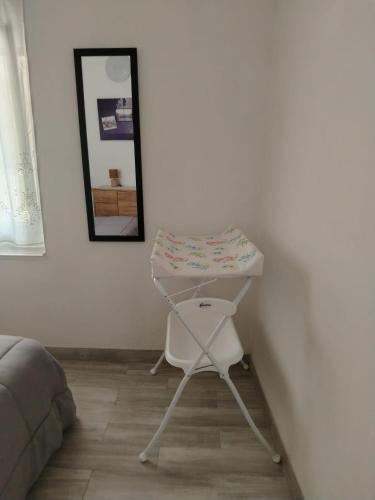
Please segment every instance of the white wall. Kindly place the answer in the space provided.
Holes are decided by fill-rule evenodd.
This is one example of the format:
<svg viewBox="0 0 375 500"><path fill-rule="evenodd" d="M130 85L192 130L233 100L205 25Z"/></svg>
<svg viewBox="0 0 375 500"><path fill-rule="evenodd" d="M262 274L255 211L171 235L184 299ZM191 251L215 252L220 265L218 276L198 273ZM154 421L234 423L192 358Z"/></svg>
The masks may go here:
<svg viewBox="0 0 375 500"><path fill-rule="evenodd" d="M260 179L259 223L262 229L258 242L265 254L265 271L259 297L259 333L253 347L255 363L282 437L307 500L375 500L375 387L375 223L375 2L364 0L286 0L277 4L273 48L275 71L271 79L268 157Z"/></svg>
<svg viewBox="0 0 375 500"><path fill-rule="evenodd" d="M105 69L106 58L89 56L82 58L82 71L84 90L85 109L91 183L92 187L110 184L108 169L120 169L122 184L128 186L136 186L135 169L134 140L101 140L98 118L97 98L115 98L132 97L131 78L123 82L112 81L107 75Z"/></svg>
<svg viewBox="0 0 375 500"><path fill-rule="evenodd" d="M0 265L1 299L0 304L0 332L33 336L47 345L134 348L161 348L166 310L151 283L148 260L155 231L162 224L183 232L218 230L234 222L242 226L265 253L265 272L258 295L252 294L240 310L239 325L244 340L249 346L249 329L256 323L259 334L253 344L253 358L285 444L307 500L373 500L375 488L373 471L375 399L374 381L375 279L375 140L375 5L373 0L284 0L203 0L25 0L26 23L47 249L44 258L1 258ZM72 48L79 47L117 47L138 46L146 243L88 242L82 176ZM258 298L258 314L251 309L251 300Z"/></svg>
<svg viewBox="0 0 375 500"><path fill-rule="evenodd" d="M240 225L256 241L257 214L251 202L257 187L253 180L263 156L265 55L269 38L269 21L271 2L263 0L105 0L25 0L25 15L47 251L44 258L2 258L0 262L0 281L7 284L2 289L0 304L0 332L35 337L47 345L130 348L161 348L163 341L167 309L151 282L149 260L154 233L161 224L183 232L203 232L220 230L232 223ZM137 47L139 52L140 116L143 165L146 243L88 242L73 62L73 47ZM238 324L247 348L251 324L251 294L240 310Z"/></svg>

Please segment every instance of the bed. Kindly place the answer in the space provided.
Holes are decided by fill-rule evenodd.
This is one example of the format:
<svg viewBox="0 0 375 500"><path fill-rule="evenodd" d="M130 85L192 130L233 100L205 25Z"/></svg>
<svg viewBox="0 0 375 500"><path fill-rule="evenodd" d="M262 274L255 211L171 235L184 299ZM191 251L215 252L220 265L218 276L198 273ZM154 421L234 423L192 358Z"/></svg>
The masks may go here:
<svg viewBox="0 0 375 500"><path fill-rule="evenodd" d="M28 491L43 469L51 455L61 446L64 430L75 420L76 410L71 392L67 386L64 371L57 361L37 341L19 337L0 335L0 500L24 500Z"/></svg>

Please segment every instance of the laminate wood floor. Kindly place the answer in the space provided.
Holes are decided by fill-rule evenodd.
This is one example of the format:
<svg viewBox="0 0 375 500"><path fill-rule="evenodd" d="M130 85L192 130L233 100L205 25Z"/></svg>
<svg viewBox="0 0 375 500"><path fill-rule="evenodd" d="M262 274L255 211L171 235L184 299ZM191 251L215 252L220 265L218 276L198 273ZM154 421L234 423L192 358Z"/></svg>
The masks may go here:
<svg viewBox="0 0 375 500"><path fill-rule="evenodd" d="M189 383L159 446L152 451L150 463L142 464L138 461L138 455L155 431L182 375L182 371L163 364L157 376L149 376L150 364L140 362L131 364L88 361L63 361L63 365L77 405L78 419L73 427L65 433L63 445L53 457L28 496L28 500L244 500L286 500L291 498L282 466L274 464L268 454L257 441L244 420L226 385L216 374L207 372L195 375ZM255 383L250 374L238 366L231 368L231 376L256 422L266 436L271 439L269 420L256 391Z"/></svg>

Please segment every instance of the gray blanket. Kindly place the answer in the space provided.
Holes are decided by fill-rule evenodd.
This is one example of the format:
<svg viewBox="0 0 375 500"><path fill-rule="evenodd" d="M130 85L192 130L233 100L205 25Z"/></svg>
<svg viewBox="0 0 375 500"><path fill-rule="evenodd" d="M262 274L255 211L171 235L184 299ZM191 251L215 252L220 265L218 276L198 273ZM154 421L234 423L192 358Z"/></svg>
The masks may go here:
<svg viewBox="0 0 375 500"><path fill-rule="evenodd" d="M68 388L63 370L57 361L36 341L12 336L0 336L0 500L23 500L32 484L38 477L52 453L59 448L62 442L63 430L73 422L76 410L72 395Z"/></svg>

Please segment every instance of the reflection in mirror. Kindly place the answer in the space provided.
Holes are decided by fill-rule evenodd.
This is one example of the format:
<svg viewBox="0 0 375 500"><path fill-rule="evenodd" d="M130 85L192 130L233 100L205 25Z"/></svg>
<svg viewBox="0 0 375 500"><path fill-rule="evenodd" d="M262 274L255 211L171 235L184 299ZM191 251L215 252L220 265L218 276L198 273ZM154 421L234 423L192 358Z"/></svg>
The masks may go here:
<svg viewBox="0 0 375 500"><path fill-rule="evenodd" d="M83 161L89 234L91 240L127 240L144 241L143 204L142 193L137 76L136 49L75 49L75 59Z"/></svg>

